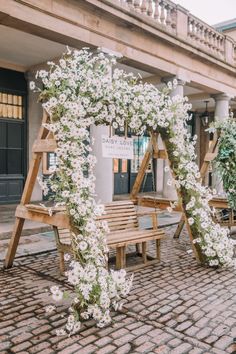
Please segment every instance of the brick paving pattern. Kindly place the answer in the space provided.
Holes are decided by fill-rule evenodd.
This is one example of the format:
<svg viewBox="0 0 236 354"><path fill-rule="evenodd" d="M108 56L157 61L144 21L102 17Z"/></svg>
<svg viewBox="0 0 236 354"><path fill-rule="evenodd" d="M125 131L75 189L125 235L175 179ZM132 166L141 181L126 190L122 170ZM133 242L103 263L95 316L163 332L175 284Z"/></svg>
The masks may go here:
<svg viewBox="0 0 236 354"><path fill-rule="evenodd" d="M41 353L45 354L56 353L68 354L72 353L85 354L93 353L102 354L115 353L120 354L135 353L180 354L184 353L195 354L213 354L236 353L236 284L235 273L231 270L210 269L198 266L189 251L188 239L184 233L178 241L172 239L175 228L171 226L168 230L168 238L162 242L162 262L136 271L132 292L125 301L124 308L119 312L113 314L113 323L102 330L94 326L94 322L90 320L84 323L80 333L70 338L60 337L55 336L55 329L61 327L66 321L67 304L65 302L56 308L58 310L49 315L45 313L45 305L52 303L47 289L55 283L63 288L67 288L66 279L59 275L57 253L51 252L17 259L12 269L0 271L0 354L7 354L11 353L26 354Z"/></svg>

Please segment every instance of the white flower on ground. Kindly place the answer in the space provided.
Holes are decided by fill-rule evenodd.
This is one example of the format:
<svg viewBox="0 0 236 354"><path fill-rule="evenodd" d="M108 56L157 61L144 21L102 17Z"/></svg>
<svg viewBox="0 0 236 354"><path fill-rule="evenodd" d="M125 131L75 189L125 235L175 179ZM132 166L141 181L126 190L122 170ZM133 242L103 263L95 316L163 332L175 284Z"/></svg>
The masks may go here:
<svg viewBox="0 0 236 354"><path fill-rule="evenodd" d="M56 309L55 306L51 305L48 305L48 307L47 305L45 309L46 313L50 313L54 311Z"/></svg>

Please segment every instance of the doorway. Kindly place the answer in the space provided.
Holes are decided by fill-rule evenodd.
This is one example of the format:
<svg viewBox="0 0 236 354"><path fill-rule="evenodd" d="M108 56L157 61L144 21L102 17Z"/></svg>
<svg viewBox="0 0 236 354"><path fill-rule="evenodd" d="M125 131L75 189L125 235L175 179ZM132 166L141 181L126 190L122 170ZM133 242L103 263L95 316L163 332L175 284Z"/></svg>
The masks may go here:
<svg viewBox="0 0 236 354"><path fill-rule="evenodd" d="M130 165L129 161L125 159L113 159L113 163L114 181L114 194L128 194L129 192L129 175L130 169L129 165Z"/></svg>
<svg viewBox="0 0 236 354"><path fill-rule="evenodd" d="M26 167L26 149L27 145L26 140L26 82L24 78L24 74L13 71L12 70L0 69L0 204L10 203L14 203L20 200L23 189L25 179Z"/></svg>
<svg viewBox="0 0 236 354"><path fill-rule="evenodd" d="M134 158L131 160L117 159L113 159L114 184L114 194L117 195L122 194L126 194L130 193L132 189L140 167L143 158L148 146L150 140L150 136L133 136L134 142ZM153 180L154 176L153 175L152 163L151 161L146 171L144 179L141 188L140 192L149 192L153 191Z"/></svg>

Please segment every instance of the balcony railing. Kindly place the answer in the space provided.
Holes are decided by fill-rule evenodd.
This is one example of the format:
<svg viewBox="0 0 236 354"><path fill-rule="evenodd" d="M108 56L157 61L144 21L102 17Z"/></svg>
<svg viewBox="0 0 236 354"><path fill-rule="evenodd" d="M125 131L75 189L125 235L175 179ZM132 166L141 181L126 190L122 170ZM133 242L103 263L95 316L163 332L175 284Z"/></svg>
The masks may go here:
<svg viewBox="0 0 236 354"><path fill-rule="evenodd" d="M216 30L190 13L184 8L176 4L169 0L113 0L117 5L117 3L133 12L140 14L146 19L151 18L156 24L159 27L163 30L175 36L179 39L185 40L194 47L208 54L229 64L234 65L236 64L236 43L229 37Z"/></svg>

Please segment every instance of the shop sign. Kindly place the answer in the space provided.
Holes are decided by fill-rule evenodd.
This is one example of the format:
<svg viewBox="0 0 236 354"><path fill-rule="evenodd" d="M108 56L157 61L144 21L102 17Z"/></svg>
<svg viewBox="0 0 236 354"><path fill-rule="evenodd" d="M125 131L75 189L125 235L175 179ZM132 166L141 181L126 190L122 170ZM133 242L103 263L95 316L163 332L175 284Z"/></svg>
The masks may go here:
<svg viewBox="0 0 236 354"><path fill-rule="evenodd" d="M108 158L129 159L133 159L133 140L132 138L128 138L116 136L109 137L104 135L102 135L102 153L103 157Z"/></svg>

